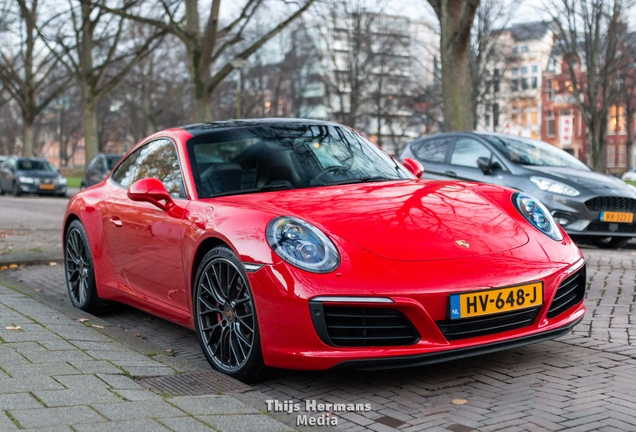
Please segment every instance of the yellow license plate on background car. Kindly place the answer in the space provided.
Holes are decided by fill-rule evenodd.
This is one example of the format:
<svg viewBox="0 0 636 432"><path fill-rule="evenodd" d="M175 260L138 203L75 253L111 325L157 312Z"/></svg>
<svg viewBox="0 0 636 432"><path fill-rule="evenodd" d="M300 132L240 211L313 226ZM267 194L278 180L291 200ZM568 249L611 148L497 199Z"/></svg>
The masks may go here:
<svg viewBox="0 0 636 432"><path fill-rule="evenodd" d="M40 189L47 190L51 190L55 189L55 185L49 184L42 184L41 186L40 184Z"/></svg>
<svg viewBox="0 0 636 432"><path fill-rule="evenodd" d="M462 319L494 314L523 309L540 306L543 302L543 282L536 282L531 284L523 285L512 287L456 294L450 296L450 315L451 319Z"/></svg>
<svg viewBox="0 0 636 432"><path fill-rule="evenodd" d="M627 223L633 223L634 219L634 214L630 212L622 212L602 211L600 214L600 220L603 222Z"/></svg>

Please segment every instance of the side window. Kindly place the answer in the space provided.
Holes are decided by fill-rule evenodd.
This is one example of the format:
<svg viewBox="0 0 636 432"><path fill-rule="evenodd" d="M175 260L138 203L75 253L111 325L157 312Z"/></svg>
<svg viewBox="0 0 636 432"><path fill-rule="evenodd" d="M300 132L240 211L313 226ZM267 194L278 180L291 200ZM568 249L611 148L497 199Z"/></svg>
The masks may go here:
<svg viewBox="0 0 636 432"><path fill-rule="evenodd" d="M478 168L477 161L478 158L483 157L490 159L491 155L491 151L478 141L470 138L458 138L455 144L451 158L451 164L455 165Z"/></svg>
<svg viewBox="0 0 636 432"><path fill-rule="evenodd" d="M414 154L417 158L427 162L436 162L441 163L445 161L446 155L452 143L452 138L441 138L437 139L427 140L424 142L414 146L412 148Z"/></svg>
<svg viewBox="0 0 636 432"><path fill-rule="evenodd" d="M135 181L141 179L155 177L162 181L170 195L176 198L185 198L185 193L183 183L183 179L177 155L174 144L170 140L164 139L160 139L143 146L139 151L139 156L135 163L137 169L135 175Z"/></svg>
<svg viewBox="0 0 636 432"><path fill-rule="evenodd" d="M137 167L136 162L140 155L141 149L139 149L127 157L113 174L111 179L116 183L127 189L136 179Z"/></svg>

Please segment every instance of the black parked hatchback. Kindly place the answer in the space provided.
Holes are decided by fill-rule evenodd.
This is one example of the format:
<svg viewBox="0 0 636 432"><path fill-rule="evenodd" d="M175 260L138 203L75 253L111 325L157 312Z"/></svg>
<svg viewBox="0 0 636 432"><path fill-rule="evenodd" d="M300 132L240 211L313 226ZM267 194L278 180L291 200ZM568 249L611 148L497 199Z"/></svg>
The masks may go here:
<svg viewBox="0 0 636 432"><path fill-rule="evenodd" d="M634 215L636 208L636 189L613 177L595 172L586 165L563 150L544 142L514 135L474 132L446 133L421 138L407 144L400 156L400 160L409 157L420 161L425 169L424 177L434 179L449 179L474 181L505 186L525 192L540 200L552 213L556 221L573 237L586 238L601 248L621 248L636 234Z"/></svg>
<svg viewBox="0 0 636 432"><path fill-rule="evenodd" d="M123 156L122 154L106 154L100 153L93 158L85 170L81 183L80 189L92 186L102 181L109 174L112 169Z"/></svg>

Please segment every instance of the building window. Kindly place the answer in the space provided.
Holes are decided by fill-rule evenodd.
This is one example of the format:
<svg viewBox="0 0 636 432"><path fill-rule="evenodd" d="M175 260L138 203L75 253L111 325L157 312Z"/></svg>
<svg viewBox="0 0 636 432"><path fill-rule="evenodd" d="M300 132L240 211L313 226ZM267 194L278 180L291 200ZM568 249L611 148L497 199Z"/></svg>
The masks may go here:
<svg viewBox="0 0 636 432"><path fill-rule="evenodd" d="M523 68L522 66L522 74L525 75L528 73L528 68L524 66Z"/></svg>
<svg viewBox="0 0 636 432"><path fill-rule="evenodd" d="M618 167L622 168L626 167L626 145L624 144L619 144L618 161Z"/></svg>
<svg viewBox="0 0 636 432"><path fill-rule="evenodd" d="M537 65L533 65L532 68L532 73L537 73L538 71L538 67Z"/></svg>
<svg viewBox="0 0 636 432"><path fill-rule="evenodd" d="M547 111L546 115L547 129L547 136L550 137L554 137L555 135L555 120L554 111L550 110L551 111Z"/></svg>
<svg viewBox="0 0 636 432"><path fill-rule="evenodd" d="M552 101L554 100L555 92L554 84L553 80L549 79L548 81L547 79L547 97L548 101Z"/></svg>
<svg viewBox="0 0 636 432"><path fill-rule="evenodd" d="M511 91L518 91L519 80L515 79L513 79L511 83Z"/></svg>
<svg viewBox="0 0 636 432"><path fill-rule="evenodd" d="M538 112L534 111L532 112L531 113L531 124L533 125L537 125L538 123Z"/></svg>
<svg viewBox="0 0 636 432"><path fill-rule="evenodd" d="M531 84L533 89L537 89L538 85L538 78L536 77L532 77L531 80Z"/></svg>
<svg viewBox="0 0 636 432"><path fill-rule="evenodd" d="M491 115L487 114L485 116L485 125L486 127L490 127L490 116Z"/></svg>
<svg viewBox="0 0 636 432"><path fill-rule="evenodd" d="M515 76L517 76L519 71L520 70L516 67L512 68L512 74Z"/></svg>
<svg viewBox="0 0 636 432"><path fill-rule="evenodd" d="M521 84L523 90L527 90L529 87L528 83L528 79L526 78L522 78L521 83Z"/></svg>
<svg viewBox="0 0 636 432"><path fill-rule="evenodd" d="M525 45L521 47L521 52L523 53L527 53L529 50L528 46L526 45Z"/></svg>
<svg viewBox="0 0 636 432"><path fill-rule="evenodd" d="M500 90L500 82L498 79L493 81L493 89L494 93L498 93Z"/></svg>
<svg viewBox="0 0 636 432"><path fill-rule="evenodd" d="M496 103L494 104L493 105L493 127L496 128L499 126L499 105L500 104Z"/></svg>
<svg viewBox="0 0 636 432"><path fill-rule="evenodd" d="M607 149L607 168L611 168L615 167L615 145L613 144L608 144Z"/></svg>
<svg viewBox="0 0 636 432"><path fill-rule="evenodd" d="M625 134L626 130L625 107L613 105L610 108L608 124L608 134Z"/></svg>

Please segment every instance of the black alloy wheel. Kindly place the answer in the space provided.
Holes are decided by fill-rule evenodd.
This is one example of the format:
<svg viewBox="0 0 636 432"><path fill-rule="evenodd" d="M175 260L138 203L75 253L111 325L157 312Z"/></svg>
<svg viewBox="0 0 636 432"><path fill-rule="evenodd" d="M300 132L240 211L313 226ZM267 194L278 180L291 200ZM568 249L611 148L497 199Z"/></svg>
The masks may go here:
<svg viewBox="0 0 636 432"><path fill-rule="evenodd" d="M202 348L209 363L218 370L237 379L248 382L263 378L268 371L262 359L259 331L254 301L243 266L233 252L225 246L219 246L210 251L203 259L199 267L195 281L194 307L196 331Z"/></svg>
<svg viewBox="0 0 636 432"><path fill-rule="evenodd" d="M106 304L98 298L92 255L86 232L83 226L79 220L75 220L71 224L68 229L65 239L65 274L68 292L70 298L73 306L87 312L93 313L97 313L101 311Z"/></svg>

